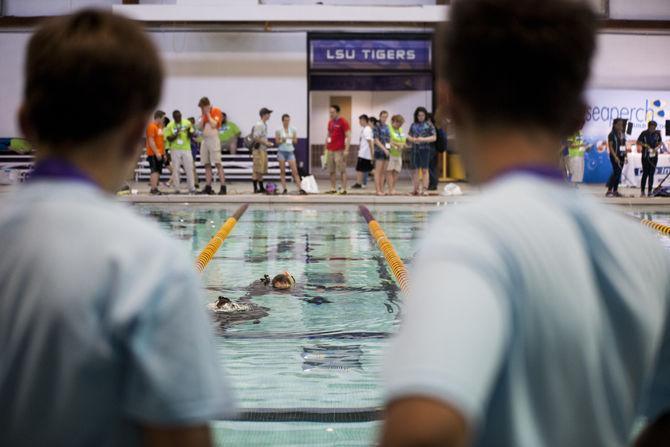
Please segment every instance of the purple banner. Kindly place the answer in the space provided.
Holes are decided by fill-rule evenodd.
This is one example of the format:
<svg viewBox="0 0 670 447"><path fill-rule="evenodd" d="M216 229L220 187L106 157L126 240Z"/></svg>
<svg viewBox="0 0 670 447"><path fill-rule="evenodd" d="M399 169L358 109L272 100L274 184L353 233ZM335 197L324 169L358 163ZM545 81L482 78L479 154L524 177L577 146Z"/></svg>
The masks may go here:
<svg viewBox="0 0 670 447"><path fill-rule="evenodd" d="M431 52L431 40L332 40L318 39L311 40L310 57L311 69L350 70L373 70L377 69L392 70L428 70L432 69Z"/></svg>

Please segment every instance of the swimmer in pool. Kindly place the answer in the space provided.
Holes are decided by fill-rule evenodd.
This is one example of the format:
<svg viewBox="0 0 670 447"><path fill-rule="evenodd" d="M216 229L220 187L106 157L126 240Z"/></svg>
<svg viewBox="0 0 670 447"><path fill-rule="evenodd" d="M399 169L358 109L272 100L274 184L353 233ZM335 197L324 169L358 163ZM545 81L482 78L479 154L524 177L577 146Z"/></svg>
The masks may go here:
<svg viewBox="0 0 670 447"><path fill-rule="evenodd" d="M272 279L271 283L273 288L281 290L285 290L290 289L294 287L296 282L294 277L287 271L277 275ZM267 277L267 275L264 276Z"/></svg>

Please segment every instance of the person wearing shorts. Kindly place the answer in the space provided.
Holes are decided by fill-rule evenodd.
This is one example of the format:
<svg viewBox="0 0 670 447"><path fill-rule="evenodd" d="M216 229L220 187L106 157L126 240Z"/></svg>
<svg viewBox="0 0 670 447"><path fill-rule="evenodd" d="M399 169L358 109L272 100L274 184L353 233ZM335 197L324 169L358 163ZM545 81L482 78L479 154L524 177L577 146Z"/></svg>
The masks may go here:
<svg viewBox="0 0 670 447"><path fill-rule="evenodd" d="M436 132L434 126L429 122L427 110L423 107L419 107L415 110L414 117L414 121L410 128L407 141L413 144L410 156L410 166L412 170L413 190L412 195L427 195L429 180L428 168L429 169L432 145L436 140ZM421 182L418 180L421 174Z"/></svg>
<svg viewBox="0 0 670 447"><path fill-rule="evenodd" d="M212 171L212 165L215 165L219 176L220 186L219 194L224 196L227 192L225 181L225 177L222 165L221 152L221 145L219 137L219 130L223 121L223 115L220 109L212 106L210 100L206 97L202 97L197 105L201 108L202 116L198 127L202 129L203 139L200 149L200 158L205 168L206 185L202 192L204 194L214 194L212 187L213 178Z"/></svg>
<svg viewBox="0 0 670 447"><path fill-rule="evenodd" d="M146 146L147 158L150 168L150 193L153 195L159 195L162 193L158 190L158 186L165 159L165 148L163 132L163 119L165 116L165 112L159 110L154 113L154 118L151 123L147 126L146 133Z"/></svg>
<svg viewBox="0 0 670 447"><path fill-rule="evenodd" d="M387 168L389 160L390 140L390 130L387 122L389 114L385 109L379 113L379 120L374 127L374 143L375 149L374 153L375 165L375 186L377 195L383 195L385 185Z"/></svg>
<svg viewBox="0 0 670 447"><path fill-rule="evenodd" d="M327 194L333 194L337 193L337 175L339 174L341 178L341 194L347 194L346 163L346 154L348 153L350 142L350 128L349 124L344 118L339 115L340 111L340 107L336 104L330 106L329 112L330 116L330 120L328 124L328 134L326 142L326 166L330 175L331 185L331 189Z"/></svg>
<svg viewBox="0 0 670 447"><path fill-rule="evenodd" d="M268 159L267 148L273 146L272 142L268 140L267 122L270 118L272 110L264 107L259 111L260 121L255 124L252 130L252 136L255 142L252 150L253 168L252 179L253 183L254 193L261 193L265 192L265 188L263 184L263 176L268 172Z"/></svg>
<svg viewBox="0 0 670 447"><path fill-rule="evenodd" d="M389 159L387 167L387 178L390 196L396 194L395 185L396 187L397 180L402 169L402 150L406 148L407 137L401 127L404 122L404 117L400 115L394 115L391 120L390 133L390 143L391 147L389 151Z"/></svg>
<svg viewBox="0 0 670 447"><path fill-rule="evenodd" d="M297 133L296 129L290 126L290 117L287 113L282 116L282 128L276 131L275 136L275 140L279 146L277 156L279 162L280 172L280 180L283 190L282 194L287 194L286 179L286 162L289 166L295 183L298 190L299 194L307 194L301 187L301 183L300 176L298 171L294 144L297 144Z"/></svg>
<svg viewBox="0 0 670 447"><path fill-rule="evenodd" d="M359 117L359 124L361 128L361 131L359 139L359 150L356 168L356 182L352 187L352 189L360 189L366 187L369 174L373 169L372 158L373 160L373 131L370 125L368 116L364 114Z"/></svg>

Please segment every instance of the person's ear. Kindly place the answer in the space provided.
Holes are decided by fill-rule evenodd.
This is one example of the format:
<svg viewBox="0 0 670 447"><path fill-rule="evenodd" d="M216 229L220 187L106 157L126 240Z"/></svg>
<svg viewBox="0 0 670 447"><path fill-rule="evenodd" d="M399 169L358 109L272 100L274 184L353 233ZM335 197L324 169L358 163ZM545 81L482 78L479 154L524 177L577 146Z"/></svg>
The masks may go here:
<svg viewBox="0 0 670 447"><path fill-rule="evenodd" d="M17 114L17 118L20 129L24 137L30 141L34 141L34 131L30 123L31 122L28 116L28 111L26 105L22 103Z"/></svg>
<svg viewBox="0 0 670 447"><path fill-rule="evenodd" d="M122 147L121 148L121 152L125 158L137 159L143 148L138 142L144 132L145 127L149 117L148 115L136 115L135 117L130 119L124 127L121 140Z"/></svg>

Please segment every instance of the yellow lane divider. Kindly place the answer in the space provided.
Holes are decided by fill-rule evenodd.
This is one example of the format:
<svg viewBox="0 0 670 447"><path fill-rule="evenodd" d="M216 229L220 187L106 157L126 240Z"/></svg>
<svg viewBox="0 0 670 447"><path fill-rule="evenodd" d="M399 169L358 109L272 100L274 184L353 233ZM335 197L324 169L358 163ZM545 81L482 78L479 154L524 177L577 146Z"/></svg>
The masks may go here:
<svg viewBox="0 0 670 447"><path fill-rule="evenodd" d="M196 260L196 269L198 272L202 272L211 260L218 249L219 249L223 242L228 236L237 222L247 209L249 204L244 204L238 208L235 212L221 227L218 231L200 253Z"/></svg>
<svg viewBox="0 0 670 447"><path fill-rule="evenodd" d="M641 223L665 235L670 235L670 226L662 224L646 219L641 219Z"/></svg>
<svg viewBox="0 0 670 447"><path fill-rule="evenodd" d="M383 254L395 277L398 284L403 292L407 292L408 288L408 274L407 269L395 250L393 246L378 223L371 214L367 207L360 205L359 209L362 215L368 224L369 229L379 248Z"/></svg>

